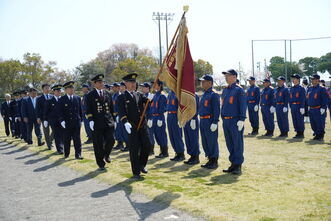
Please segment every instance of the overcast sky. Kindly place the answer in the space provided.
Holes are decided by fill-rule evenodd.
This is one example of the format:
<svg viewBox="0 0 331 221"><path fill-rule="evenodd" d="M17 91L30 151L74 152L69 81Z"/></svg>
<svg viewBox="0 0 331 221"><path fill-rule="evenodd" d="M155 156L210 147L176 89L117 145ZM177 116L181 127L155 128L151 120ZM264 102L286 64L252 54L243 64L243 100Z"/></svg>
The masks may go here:
<svg viewBox="0 0 331 221"><path fill-rule="evenodd" d="M190 8L186 16L189 30L189 40L192 54L194 61L200 58L210 62L214 67L214 72L218 73L229 68L238 68L239 61L247 72L251 72L251 39L292 39L331 36L331 0L325 0L199 0L56 0L0 0L0 56L4 59L22 59L22 55L27 52L40 53L45 61L57 61L59 69L73 69L82 62L86 62L95 57L97 53L108 48L115 43L135 43L140 47L150 48L157 56L158 44L158 26L152 19L153 12L168 12L175 13L173 21L169 26L169 39L172 35L181 17L183 5L188 4ZM306 56L314 56L318 57L331 51L331 39L324 40L292 42L292 60L297 60ZM255 46L255 61L264 64L264 59L268 60L275 55L284 56L284 42L258 42ZM165 46L165 23L162 22L162 42Z"/></svg>

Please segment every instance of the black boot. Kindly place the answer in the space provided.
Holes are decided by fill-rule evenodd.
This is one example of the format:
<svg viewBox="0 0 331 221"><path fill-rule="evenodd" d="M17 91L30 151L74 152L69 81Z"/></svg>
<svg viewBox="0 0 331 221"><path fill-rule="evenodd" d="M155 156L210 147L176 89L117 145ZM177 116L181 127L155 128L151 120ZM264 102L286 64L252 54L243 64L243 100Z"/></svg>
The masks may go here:
<svg viewBox="0 0 331 221"><path fill-rule="evenodd" d="M234 165L234 167L232 171L231 170L231 174L237 175L241 175L242 173L241 169L241 165Z"/></svg>
<svg viewBox="0 0 331 221"><path fill-rule="evenodd" d="M41 139L38 139L38 146L42 146L46 143L44 142L42 142Z"/></svg>
<svg viewBox="0 0 331 221"><path fill-rule="evenodd" d="M189 159L186 161L184 161L184 164L188 164L193 160L194 156L192 154Z"/></svg>
<svg viewBox="0 0 331 221"><path fill-rule="evenodd" d="M124 148L123 147L123 142L119 141L118 141L116 146L112 149L117 150Z"/></svg>
<svg viewBox="0 0 331 221"><path fill-rule="evenodd" d="M158 158L165 158L169 156L168 151L168 147L166 146L164 147L160 147L161 151L161 153L157 156L155 157Z"/></svg>
<svg viewBox="0 0 331 221"><path fill-rule="evenodd" d="M266 136L271 136L269 137L273 136L273 131L269 130L267 130L266 134L263 135Z"/></svg>
<svg viewBox="0 0 331 221"><path fill-rule="evenodd" d="M218 168L218 157L214 157L213 159L212 157L212 162L205 168L209 169L214 169Z"/></svg>
<svg viewBox="0 0 331 221"><path fill-rule="evenodd" d="M124 144L123 147L121 149L122 152L126 152L129 151L129 148L126 142L124 147Z"/></svg>
<svg viewBox="0 0 331 221"><path fill-rule="evenodd" d="M176 156L175 157L170 159L170 160L179 162L185 160L185 156L184 153L176 153Z"/></svg>
<svg viewBox="0 0 331 221"><path fill-rule="evenodd" d="M234 168L234 164L232 162L230 166L228 169L224 169L223 172L227 173L231 173L232 172Z"/></svg>
<svg viewBox="0 0 331 221"><path fill-rule="evenodd" d="M323 141L324 137L324 134L318 134L312 139L318 141Z"/></svg>
<svg viewBox="0 0 331 221"><path fill-rule="evenodd" d="M281 134L277 137L288 137L288 132L281 132Z"/></svg>
<svg viewBox="0 0 331 221"><path fill-rule="evenodd" d="M257 135L258 133L258 129L260 128L253 128L252 132L247 135Z"/></svg>
<svg viewBox="0 0 331 221"><path fill-rule="evenodd" d="M304 132L300 132L298 131L296 135L297 136L292 137L296 139L300 139L304 138Z"/></svg>
<svg viewBox="0 0 331 221"><path fill-rule="evenodd" d="M208 162L204 164L201 165L201 167L206 168L211 164L211 159L213 158L208 157Z"/></svg>
<svg viewBox="0 0 331 221"><path fill-rule="evenodd" d="M199 156L200 155L195 155L197 156L193 156L193 159L187 164L190 165L195 165L200 163Z"/></svg>

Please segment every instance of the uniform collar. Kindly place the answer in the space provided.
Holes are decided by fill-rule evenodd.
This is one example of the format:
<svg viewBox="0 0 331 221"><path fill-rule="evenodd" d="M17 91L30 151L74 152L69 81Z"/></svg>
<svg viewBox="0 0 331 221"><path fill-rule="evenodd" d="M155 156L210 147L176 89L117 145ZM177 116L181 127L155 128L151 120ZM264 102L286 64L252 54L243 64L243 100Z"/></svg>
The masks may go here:
<svg viewBox="0 0 331 221"><path fill-rule="evenodd" d="M204 92L211 92L213 89L213 87L211 87Z"/></svg>
<svg viewBox="0 0 331 221"><path fill-rule="evenodd" d="M227 87L229 88L233 88L238 84L236 82L232 83L232 84Z"/></svg>

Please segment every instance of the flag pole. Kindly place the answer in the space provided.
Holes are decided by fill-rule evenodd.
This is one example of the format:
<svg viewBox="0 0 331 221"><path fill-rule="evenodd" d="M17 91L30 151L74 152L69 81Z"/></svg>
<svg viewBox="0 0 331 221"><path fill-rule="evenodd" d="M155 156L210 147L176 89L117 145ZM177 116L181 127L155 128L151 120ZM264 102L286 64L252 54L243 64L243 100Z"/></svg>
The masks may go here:
<svg viewBox="0 0 331 221"><path fill-rule="evenodd" d="M158 73L155 78L154 83L153 81L152 91L153 91L159 78L161 73L162 73L165 62L172 47L174 43L176 37L179 30L180 24L182 20L185 16L185 15L188 10L188 6L184 6L183 9L184 11L176 30L174 35L168 48L167 47L167 51L166 55L163 60ZM144 107L144 109L140 117L139 124L138 122L137 130L139 130L141 126L143 120L148 106L150 102L150 100L147 100L147 102Z"/></svg>

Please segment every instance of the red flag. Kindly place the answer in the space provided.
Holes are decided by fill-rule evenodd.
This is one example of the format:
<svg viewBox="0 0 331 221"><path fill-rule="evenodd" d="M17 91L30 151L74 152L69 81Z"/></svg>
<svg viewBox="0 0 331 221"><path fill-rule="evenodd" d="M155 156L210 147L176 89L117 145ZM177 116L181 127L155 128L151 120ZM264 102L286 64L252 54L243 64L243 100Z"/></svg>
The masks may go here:
<svg viewBox="0 0 331 221"><path fill-rule="evenodd" d="M186 24L186 20L184 16L180 23L178 34L175 42L165 62L165 69L160 78L161 80L165 81L168 87L173 91L174 91L179 101L178 117L179 125L184 126L186 122L190 120L196 113L195 86L195 78L193 61L191 55L187 36L188 30Z"/></svg>

